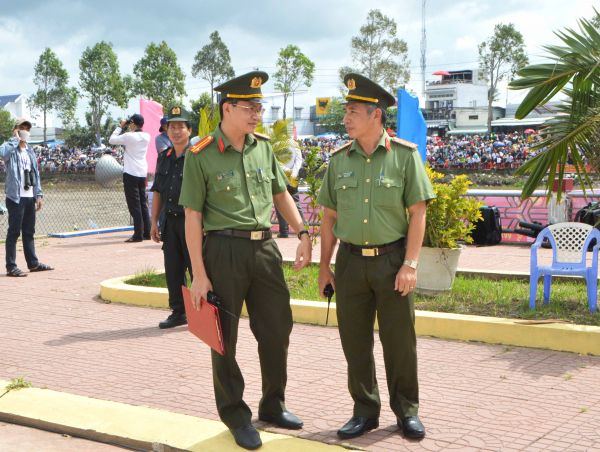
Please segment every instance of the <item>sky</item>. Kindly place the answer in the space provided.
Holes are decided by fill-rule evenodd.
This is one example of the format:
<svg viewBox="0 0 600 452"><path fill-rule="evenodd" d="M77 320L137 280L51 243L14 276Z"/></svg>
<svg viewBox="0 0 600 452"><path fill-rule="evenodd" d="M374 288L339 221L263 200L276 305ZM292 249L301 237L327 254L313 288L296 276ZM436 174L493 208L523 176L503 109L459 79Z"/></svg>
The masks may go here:
<svg viewBox="0 0 600 452"><path fill-rule="evenodd" d="M210 89L207 82L192 77L191 70L196 53L209 42L209 34L217 30L228 47L236 75L240 75L257 67L273 75L279 50L293 43L316 64L315 78L307 96L313 98L339 95L337 69L344 65L351 65L350 39L357 35L370 9L378 9L397 22L397 37L407 42L412 75L407 88L421 95L420 43L421 39L422 0L369 1L347 0L308 0L297 2L264 0L258 3L196 0L163 2L147 0L138 3L107 0L96 2L73 0L47 1L31 0L25 4L3 0L0 12L0 95L34 93L34 65L45 48L49 47L57 54L70 74L70 85L79 86L79 60L84 50L103 40L112 42L119 61L122 75L130 74L149 43L165 41L175 52L186 75L187 102ZM496 23L513 23L523 35L530 63L544 62L544 45L561 43L553 31L576 27L578 18L591 18L594 14L591 0L502 0L426 0L427 60L426 80L436 80L431 72L477 68L478 45L492 35ZM507 91L503 83L499 104L518 103L524 96L523 92ZM139 111L139 101L132 100L127 109L111 108L113 116L119 117ZM87 108L87 98L81 98L76 115L82 119ZM274 92L273 84L270 80L263 88L263 92Z"/></svg>

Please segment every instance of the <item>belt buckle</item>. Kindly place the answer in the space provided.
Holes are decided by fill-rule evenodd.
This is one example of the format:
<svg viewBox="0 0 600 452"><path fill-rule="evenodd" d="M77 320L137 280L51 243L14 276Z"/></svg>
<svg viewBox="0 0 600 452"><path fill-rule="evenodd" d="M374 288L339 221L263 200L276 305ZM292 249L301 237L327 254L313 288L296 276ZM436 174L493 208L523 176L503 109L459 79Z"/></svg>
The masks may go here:
<svg viewBox="0 0 600 452"><path fill-rule="evenodd" d="M376 248L373 248L369 249L362 249L362 256L373 257L377 256L378 254L378 249Z"/></svg>
<svg viewBox="0 0 600 452"><path fill-rule="evenodd" d="M263 231L251 231L251 235L250 239L253 240L262 240L263 236Z"/></svg>

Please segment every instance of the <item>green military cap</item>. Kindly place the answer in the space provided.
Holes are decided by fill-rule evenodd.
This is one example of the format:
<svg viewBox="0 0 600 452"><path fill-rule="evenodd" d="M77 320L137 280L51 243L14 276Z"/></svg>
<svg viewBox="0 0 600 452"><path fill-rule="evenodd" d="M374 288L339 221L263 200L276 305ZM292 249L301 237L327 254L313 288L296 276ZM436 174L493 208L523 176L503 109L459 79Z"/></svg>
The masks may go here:
<svg viewBox="0 0 600 452"><path fill-rule="evenodd" d="M268 81L268 73L261 71L253 71L234 78L214 88L214 91L221 92L221 102L227 99L234 99L243 100L251 102L262 102L263 95L261 90L261 86Z"/></svg>
<svg viewBox="0 0 600 452"><path fill-rule="evenodd" d="M182 107L171 107L168 113L168 117L167 122L180 121L191 122L191 118L188 111Z"/></svg>
<svg viewBox="0 0 600 452"><path fill-rule="evenodd" d="M345 98L347 102L359 102L376 104L378 106L384 109L394 106L396 102L395 97L382 87L368 78L360 74L354 73L347 73L344 78L344 85L348 88L349 92Z"/></svg>

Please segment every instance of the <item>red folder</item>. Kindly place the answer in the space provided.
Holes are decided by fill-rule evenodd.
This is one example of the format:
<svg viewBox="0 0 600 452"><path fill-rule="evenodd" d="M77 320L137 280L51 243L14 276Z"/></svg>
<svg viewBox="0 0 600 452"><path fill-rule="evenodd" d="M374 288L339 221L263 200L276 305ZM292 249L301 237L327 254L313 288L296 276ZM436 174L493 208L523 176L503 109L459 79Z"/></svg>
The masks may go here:
<svg viewBox="0 0 600 452"><path fill-rule="evenodd" d="M196 310L192 304L191 293L186 287L182 286L184 301L188 324L189 331L216 351L224 356L224 350L221 325L218 308L201 298L201 310Z"/></svg>

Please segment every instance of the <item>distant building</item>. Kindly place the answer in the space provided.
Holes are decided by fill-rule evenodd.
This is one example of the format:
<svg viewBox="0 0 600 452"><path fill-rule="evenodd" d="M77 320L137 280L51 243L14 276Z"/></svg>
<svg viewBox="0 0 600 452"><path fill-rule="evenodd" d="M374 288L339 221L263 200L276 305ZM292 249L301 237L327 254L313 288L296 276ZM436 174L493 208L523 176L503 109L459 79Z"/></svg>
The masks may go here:
<svg viewBox="0 0 600 452"><path fill-rule="evenodd" d="M521 120L515 118L516 111L521 104L508 104L506 108L506 113L504 118L499 119L492 121L492 130L495 132L510 133L517 132L522 133L527 129L532 129L537 131L542 125L546 121L558 115L557 106L563 103L560 101L554 101L546 104L540 107L535 108L531 113Z"/></svg>
<svg viewBox="0 0 600 452"><path fill-rule="evenodd" d="M425 90L425 105L422 111L429 130L428 134L440 136L447 134L474 134L487 132L488 94L488 83L483 78L482 69L471 69L467 70L451 71L441 76L441 80L428 81ZM500 119L504 117L504 109L500 107L493 107L493 119Z"/></svg>
<svg viewBox="0 0 600 452"><path fill-rule="evenodd" d="M13 119L25 118L31 122L32 126L30 143L35 144L43 143L43 116L41 112L34 110L32 113L27 106L27 96L23 94L10 95L0 96L0 107L9 112ZM47 142L54 142L57 135L60 137L60 131L63 129L57 128L60 124L52 114L47 113L46 118L46 130Z"/></svg>

